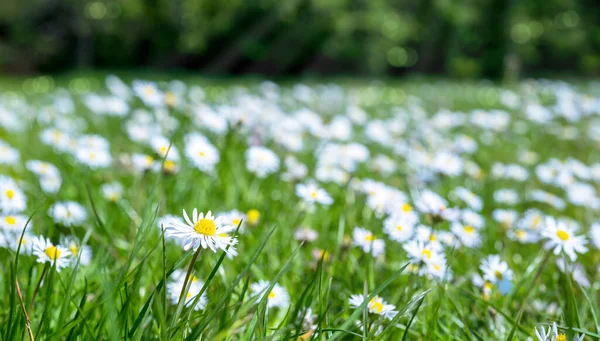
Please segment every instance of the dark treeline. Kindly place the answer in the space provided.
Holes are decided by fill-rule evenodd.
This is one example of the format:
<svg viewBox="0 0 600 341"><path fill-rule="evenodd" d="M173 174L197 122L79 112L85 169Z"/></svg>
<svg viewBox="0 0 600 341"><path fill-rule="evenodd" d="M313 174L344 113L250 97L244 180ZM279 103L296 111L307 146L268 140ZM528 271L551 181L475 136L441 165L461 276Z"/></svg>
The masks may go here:
<svg viewBox="0 0 600 341"><path fill-rule="evenodd" d="M1 0L0 5L0 72L22 74L63 71L78 68L180 68L218 74L260 73L270 75L296 75L302 73L393 74L412 72L468 77L517 77L522 73L560 72L586 76L600 74L600 2L593 0L229 0Z"/></svg>

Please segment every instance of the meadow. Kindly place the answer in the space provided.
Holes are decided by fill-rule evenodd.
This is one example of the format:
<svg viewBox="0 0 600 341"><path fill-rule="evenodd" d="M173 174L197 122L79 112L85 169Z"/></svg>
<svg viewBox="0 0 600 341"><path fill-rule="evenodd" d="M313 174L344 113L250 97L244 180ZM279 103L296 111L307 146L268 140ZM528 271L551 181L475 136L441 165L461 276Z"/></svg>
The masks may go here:
<svg viewBox="0 0 600 341"><path fill-rule="evenodd" d="M591 340L600 339L600 218L600 82L528 80L507 87L489 82L457 82L436 80L386 81L345 79L270 82L253 79L238 81L162 75L157 77L76 75L61 79L41 77L0 82L0 319L0 340Z"/></svg>

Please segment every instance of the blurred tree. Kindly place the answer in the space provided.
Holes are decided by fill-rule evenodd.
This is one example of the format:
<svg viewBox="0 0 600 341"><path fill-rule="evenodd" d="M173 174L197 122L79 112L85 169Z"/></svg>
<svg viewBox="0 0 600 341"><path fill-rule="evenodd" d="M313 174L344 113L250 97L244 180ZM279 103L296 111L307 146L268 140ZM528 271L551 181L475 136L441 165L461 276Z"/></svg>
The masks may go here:
<svg viewBox="0 0 600 341"><path fill-rule="evenodd" d="M500 78L510 74L514 79L520 68L506 69L520 65L531 74L549 71L579 71L583 74L600 72L600 3L594 0L292 0L285 1L265 0L247 1L235 0L1 0L0 5L0 69L10 72L25 73L61 71L72 68L178 67L216 73L249 73L281 74L350 72L359 74L445 73L460 77Z"/></svg>

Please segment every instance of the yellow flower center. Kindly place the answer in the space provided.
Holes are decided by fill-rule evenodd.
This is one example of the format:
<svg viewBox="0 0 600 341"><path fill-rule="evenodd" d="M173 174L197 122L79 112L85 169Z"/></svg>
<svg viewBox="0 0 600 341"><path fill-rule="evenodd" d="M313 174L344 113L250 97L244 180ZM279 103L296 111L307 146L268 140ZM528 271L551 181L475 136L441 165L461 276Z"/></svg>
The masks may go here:
<svg viewBox="0 0 600 341"><path fill-rule="evenodd" d="M396 228L397 231L402 231L403 229L401 225L397 225Z"/></svg>
<svg viewBox="0 0 600 341"><path fill-rule="evenodd" d="M369 307L373 312L377 313L381 313L383 309L383 305L380 301L373 298L369 303Z"/></svg>
<svg viewBox="0 0 600 341"><path fill-rule="evenodd" d="M317 193L318 192L314 191L309 195L313 198L316 198L317 197Z"/></svg>
<svg viewBox="0 0 600 341"><path fill-rule="evenodd" d="M59 258L61 253L59 249L55 246L51 246L45 249L45 253L51 260L55 260Z"/></svg>
<svg viewBox="0 0 600 341"><path fill-rule="evenodd" d="M521 230L517 230L515 233L515 235L516 235L518 239L524 239L526 234L525 231Z"/></svg>
<svg viewBox="0 0 600 341"><path fill-rule="evenodd" d="M15 217L11 216L7 216L6 218L5 216L5 222L10 225L14 225L16 224L16 220Z"/></svg>
<svg viewBox="0 0 600 341"><path fill-rule="evenodd" d="M155 91L155 89L151 86L145 86L143 91L146 95L150 96L154 95Z"/></svg>
<svg viewBox="0 0 600 341"><path fill-rule="evenodd" d="M146 163L149 167L151 165L154 160L151 156L146 156Z"/></svg>
<svg viewBox="0 0 600 341"><path fill-rule="evenodd" d="M369 233L369 234L365 236L365 240L370 242L371 241L375 240L377 238L374 235Z"/></svg>
<svg viewBox="0 0 600 341"><path fill-rule="evenodd" d="M422 251L422 255L424 255L428 258L426 259L431 259L431 250L427 249L425 249Z"/></svg>
<svg viewBox="0 0 600 341"><path fill-rule="evenodd" d="M113 202L115 202L117 199L117 194L113 192L114 193L111 193L108 195L108 199Z"/></svg>
<svg viewBox="0 0 600 341"><path fill-rule="evenodd" d="M173 171L175 167L175 163L174 162L170 160L166 160L164 163L164 169L168 171Z"/></svg>
<svg viewBox="0 0 600 341"><path fill-rule="evenodd" d="M232 220L232 225L236 226L240 224L241 220L237 218L233 219Z"/></svg>
<svg viewBox="0 0 600 341"><path fill-rule="evenodd" d="M469 233L473 233L475 229L472 226L466 225L464 227L465 232Z"/></svg>
<svg viewBox="0 0 600 341"><path fill-rule="evenodd" d="M192 283L197 283L198 281L197 275L196 277L195 275L191 277L193 278L191 279Z"/></svg>
<svg viewBox="0 0 600 341"><path fill-rule="evenodd" d="M199 156L204 157L205 155L206 154L202 151L200 151L199 154Z"/></svg>
<svg viewBox="0 0 600 341"><path fill-rule="evenodd" d="M260 218L260 213L259 211L255 209L252 209L247 212L247 214L248 222L253 225L257 223Z"/></svg>
<svg viewBox="0 0 600 341"><path fill-rule="evenodd" d="M12 199L13 198L15 194L13 190L11 189L7 189L5 193L8 198L8 199Z"/></svg>
<svg viewBox="0 0 600 341"><path fill-rule="evenodd" d="M493 285L489 282L485 282L483 287L486 289L492 289Z"/></svg>
<svg viewBox="0 0 600 341"><path fill-rule="evenodd" d="M168 148L167 146L163 146L159 148L159 150L160 154L164 155L167 152Z"/></svg>
<svg viewBox="0 0 600 341"><path fill-rule="evenodd" d="M269 299L272 299L276 297L276 293L275 295L274 291L271 291L268 296Z"/></svg>
<svg viewBox="0 0 600 341"><path fill-rule="evenodd" d="M189 291L186 295L186 298L189 299L193 296L192 295Z"/></svg>
<svg viewBox="0 0 600 341"><path fill-rule="evenodd" d="M402 209L403 211L407 213L412 211L412 209L411 205L407 204L403 204Z"/></svg>
<svg viewBox="0 0 600 341"><path fill-rule="evenodd" d="M503 279L503 274L499 271L495 271L495 276L496 276L498 280L502 281Z"/></svg>
<svg viewBox="0 0 600 341"><path fill-rule="evenodd" d="M96 158L96 154L94 153L90 153L89 156L91 159L95 159Z"/></svg>
<svg viewBox="0 0 600 341"><path fill-rule="evenodd" d="M435 241L437 240L437 236L435 234L431 234L429 239L431 240L429 241Z"/></svg>
<svg viewBox="0 0 600 341"><path fill-rule="evenodd" d="M561 334L558 335L556 339L556 341L566 341L567 339L566 335L561 333Z"/></svg>
<svg viewBox="0 0 600 341"><path fill-rule="evenodd" d="M169 92L165 94L165 103L170 106L174 106L176 103L176 97L174 93L170 92Z"/></svg>
<svg viewBox="0 0 600 341"><path fill-rule="evenodd" d="M194 225L194 229L197 233L208 236L214 236L216 233L216 226L213 220L202 218Z"/></svg>
<svg viewBox="0 0 600 341"><path fill-rule="evenodd" d="M532 223L533 228L537 228L540 223L541 223L541 217L538 215L537 215L533 218Z"/></svg>
<svg viewBox="0 0 600 341"><path fill-rule="evenodd" d="M558 230L556 233L556 234L560 239L564 241L568 240L570 236L569 235L566 231L562 230Z"/></svg>
<svg viewBox="0 0 600 341"><path fill-rule="evenodd" d="M69 248L70 252L74 255L78 255L78 246L76 244L72 244Z"/></svg>
<svg viewBox="0 0 600 341"><path fill-rule="evenodd" d="M434 264L433 266L436 271L439 271L441 268L442 267L437 264Z"/></svg>

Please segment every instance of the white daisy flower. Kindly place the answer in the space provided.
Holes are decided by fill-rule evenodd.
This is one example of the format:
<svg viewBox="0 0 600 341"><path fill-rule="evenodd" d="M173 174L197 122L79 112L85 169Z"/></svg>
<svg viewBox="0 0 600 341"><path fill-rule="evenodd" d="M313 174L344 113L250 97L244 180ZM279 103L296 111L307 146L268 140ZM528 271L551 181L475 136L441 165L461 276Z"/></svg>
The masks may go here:
<svg viewBox="0 0 600 341"><path fill-rule="evenodd" d="M53 265L55 264L58 272L63 268L69 266L71 259L71 253L66 247L59 245L53 245L50 240L50 239L42 237L34 237L32 240L33 253L37 258L37 262L41 263L45 263L47 262Z"/></svg>
<svg viewBox="0 0 600 341"><path fill-rule="evenodd" d="M154 166L155 160L152 156L144 154L140 154L136 153L131 156L131 161L134 169L139 172L142 173L149 170Z"/></svg>
<svg viewBox="0 0 600 341"><path fill-rule="evenodd" d="M0 215L0 230L5 230L12 231L20 233L24 228L27 221L27 217L23 215L17 214L11 214L9 215ZM31 229L32 223L30 222L27 229Z"/></svg>
<svg viewBox="0 0 600 341"><path fill-rule="evenodd" d="M372 232L360 227L355 227L353 231L353 244L359 247L366 253L371 253L375 257L377 257L385 252L385 242L381 239L377 239Z"/></svg>
<svg viewBox="0 0 600 341"><path fill-rule="evenodd" d="M245 231L246 227L246 223L247 219L245 214L237 210L233 210L231 211L222 213L220 216L221 220L222 221L226 224L233 225L234 229L238 227L239 224L241 226L240 227L238 231L239 233L243 233Z"/></svg>
<svg viewBox="0 0 600 341"><path fill-rule="evenodd" d="M115 202L122 198L123 190L123 186L118 182L111 182L113 183L108 183L101 185L101 190L104 198L112 202Z"/></svg>
<svg viewBox="0 0 600 341"><path fill-rule="evenodd" d="M18 151L6 143L4 141L0 140L0 164L13 165L19 162L20 158L20 155Z"/></svg>
<svg viewBox="0 0 600 341"><path fill-rule="evenodd" d="M402 243L408 240L413 236L414 232L414 228L416 221L411 215L405 214L397 214L388 217L384 221L384 232L388 235L390 239Z"/></svg>
<svg viewBox="0 0 600 341"><path fill-rule="evenodd" d="M5 176L0 175L0 211L5 213L14 212L21 212L25 210L27 203L27 199L22 190L18 187L16 183L12 178Z"/></svg>
<svg viewBox="0 0 600 341"><path fill-rule="evenodd" d="M447 203L445 199L444 199L436 193L435 193L427 189L420 193L415 201L415 205L418 210L423 213L430 214L437 216L441 215L447 207Z"/></svg>
<svg viewBox="0 0 600 341"><path fill-rule="evenodd" d="M303 199L306 205L311 206L315 203L317 203L328 206L332 204L333 200L329 194L323 189L318 187L315 183L310 183L306 184L296 184L296 195Z"/></svg>
<svg viewBox="0 0 600 341"><path fill-rule="evenodd" d="M180 239L184 250L203 248L212 250L217 253L217 249L226 250L229 245L228 254L235 253L235 247L237 240L228 234L235 230L236 226L223 222L220 217L214 217L210 211L207 212L206 217L202 211L199 215L197 209L193 209L192 219L191 220L184 209L183 211L184 223L175 219L170 219L165 223L166 231L170 236Z"/></svg>
<svg viewBox="0 0 600 341"><path fill-rule="evenodd" d="M276 283L272 290L268 293L267 298L267 308L286 308L290 303L290 298L288 293L286 289ZM262 298L262 294L265 294L270 284L269 281L263 280L256 283L251 284L250 288L253 296L257 296L260 295L257 300L258 303Z"/></svg>
<svg viewBox="0 0 600 341"><path fill-rule="evenodd" d="M75 156L78 161L88 166L93 169L109 167L112 162L112 157L107 149L90 149L86 147L82 146L75 149Z"/></svg>
<svg viewBox="0 0 600 341"><path fill-rule="evenodd" d="M314 230L307 227L303 227L296 229L296 230L294 234L294 238L299 241L313 242L314 241L318 238L318 232Z"/></svg>
<svg viewBox="0 0 600 341"><path fill-rule="evenodd" d="M162 158L166 158L167 160L178 161L179 159L179 153L177 148L172 144L170 140L163 136L156 136L151 139L150 144L155 153L156 153Z"/></svg>
<svg viewBox="0 0 600 341"><path fill-rule="evenodd" d="M92 252L91 247L86 245L82 245L80 241L76 237L69 236L61 239L61 245L64 245L70 252L73 259L72 262L75 263L79 257L79 264L87 267L91 262Z"/></svg>
<svg viewBox="0 0 600 341"><path fill-rule="evenodd" d="M479 247L481 243L481 239L479 234L478 229L473 226L465 224L464 225L456 222L451 225L451 230L458 238L463 245L467 247L472 248Z"/></svg>
<svg viewBox="0 0 600 341"><path fill-rule="evenodd" d="M87 218L87 213L82 205L76 202L72 201L67 201L63 202L58 202L52 205L49 210L48 213L53 219L56 223L62 224L66 226L79 226L83 224Z"/></svg>
<svg viewBox="0 0 600 341"><path fill-rule="evenodd" d="M544 227L540 234L548 240L544 244L545 249L554 249L553 251L555 255L559 255L563 250L573 262L577 259L577 253L586 253L588 250L586 246L587 242L584 236L575 236L575 230L572 226L568 226L565 222L556 220L551 217L546 217Z"/></svg>
<svg viewBox="0 0 600 341"><path fill-rule="evenodd" d="M167 285L167 292L173 305L177 305L182 292L185 280L186 272L178 269L171 274L170 279L171 280ZM189 289L185 298L184 304L189 307L196 299L205 283L193 275L189 279ZM192 308L195 310L204 310L207 303L207 295L205 291L199 299L197 304Z"/></svg>
<svg viewBox="0 0 600 341"><path fill-rule="evenodd" d="M185 137L186 143L184 153L188 160L197 168L203 172L208 173L213 173L215 166L220 161L219 151L203 136L199 134L190 134Z"/></svg>
<svg viewBox="0 0 600 341"><path fill-rule="evenodd" d="M506 280L511 281L513 276L513 272L508 266L506 262L501 260L499 255L491 255L481 261L480 270L484 273L483 278L493 284L495 284L501 281Z"/></svg>
<svg viewBox="0 0 600 341"><path fill-rule="evenodd" d="M135 80L132 85L133 90L137 97L141 99L147 106L154 107L158 107L162 105L164 101L164 94L157 88L155 84L151 82Z"/></svg>
<svg viewBox="0 0 600 341"><path fill-rule="evenodd" d="M278 156L274 152L267 148L262 146L252 146L245 152L246 160L246 167L248 171L254 174L260 178L264 178L270 174L276 172L279 168L280 162Z"/></svg>
<svg viewBox="0 0 600 341"><path fill-rule="evenodd" d="M397 313L396 308L394 305L388 303L379 296L376 296L371 299L367 305L367 309L369 313L380 315L386 318L391 320L395 317ZM351 307L356 309L362 305L366 299L365 295L359 294L357 295L352 295L349 299L349 303Z"/></svg>

